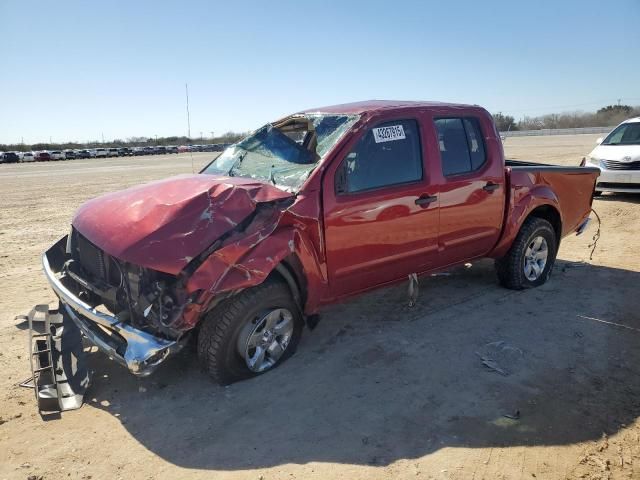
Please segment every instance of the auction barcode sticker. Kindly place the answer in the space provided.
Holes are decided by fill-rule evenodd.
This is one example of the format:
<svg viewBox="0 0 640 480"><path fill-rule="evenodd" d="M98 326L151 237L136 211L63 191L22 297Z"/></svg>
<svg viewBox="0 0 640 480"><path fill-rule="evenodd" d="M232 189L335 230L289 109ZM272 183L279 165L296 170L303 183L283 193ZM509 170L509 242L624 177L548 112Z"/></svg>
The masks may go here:
<svg viewBox="0 0 640 480"><path fill-rule="evenodd" d="M388 126L376 128L373 129L374 138L376 143L405 139L405 133L402 125L391 125L393 126Z"/></svg>

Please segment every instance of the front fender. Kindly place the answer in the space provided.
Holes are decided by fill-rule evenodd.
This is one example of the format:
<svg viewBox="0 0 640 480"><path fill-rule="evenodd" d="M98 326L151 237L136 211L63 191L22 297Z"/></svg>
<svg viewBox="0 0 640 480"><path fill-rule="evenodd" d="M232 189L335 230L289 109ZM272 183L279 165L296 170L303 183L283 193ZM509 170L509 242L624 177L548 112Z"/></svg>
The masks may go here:
<svg viewBox="0 0 640 480"><path fill-rule="evenodd" d="M292 255L297 257L302 267L307 291L304 309L306 314L315 313L321 293L326 285L326 281L321 274L318 256L311 243L295 225L276 227L280 222L272 222L262 228L228 243L214 252L200 265L187 282L186 287L188 292L203 291L199 302L205 307L217 296L255 286L263 282L281 262ZM197 318L192 319L195 325Z"/></svg>

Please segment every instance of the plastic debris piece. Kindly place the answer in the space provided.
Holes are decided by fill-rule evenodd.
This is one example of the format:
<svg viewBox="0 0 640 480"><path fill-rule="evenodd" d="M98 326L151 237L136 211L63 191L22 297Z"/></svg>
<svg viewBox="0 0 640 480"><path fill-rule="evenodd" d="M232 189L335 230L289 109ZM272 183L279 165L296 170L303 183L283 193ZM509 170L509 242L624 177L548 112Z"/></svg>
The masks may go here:
<svg viewBox="0 0 640 480"><path fill-rule="evenodd" d="M492 370L504 376L508 376L508 374L505 370L501 368L499 364L493 360L484 357L478 352L475 353L480 357L483 365L484 365L491 370Z"/></svg>
<svg viewBox="0 0 640 480"><path fill-rule="evenodd" d="M504 341L489 342L484 346L481 352L475 352L485 366L491 370L505 376L511 375L524 355L522 350L509 344ZM505 365L509 366L509 369L505 368Z"/></svg>

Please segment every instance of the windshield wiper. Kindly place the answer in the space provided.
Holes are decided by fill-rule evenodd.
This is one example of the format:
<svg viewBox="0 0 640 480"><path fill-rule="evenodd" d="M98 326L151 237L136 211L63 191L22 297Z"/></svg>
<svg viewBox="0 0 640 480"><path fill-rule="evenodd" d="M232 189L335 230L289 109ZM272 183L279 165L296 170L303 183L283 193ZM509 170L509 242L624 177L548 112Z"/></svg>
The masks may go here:
<svg viewBox="0 0 640 480"><path fill-rule="evenodd" d="M271 165L270 171L269 174L269 180L274 186L276 185L275 176L275 165Z"/></svg>
<svg viewBox="0 0 640 480"><path fill-rule="evenodd" d="M227 174L231 177L235 176L234 175L233 171L242 164L242 163L248 152L246 150L245 152L239 155L238 158L230 168Z"/></svg>
<svg viewBox="0 0 640 480"><path fill-rule="evenodd" d="M308 178L311 173L315 168L308 170L306 165L298 165L288 166L276 168L275 165L271 165L270 171L269 172L269 176L268 180L274 185L276 185L275 175L295 170L303 169L303 176L300 178Z"/></svg>

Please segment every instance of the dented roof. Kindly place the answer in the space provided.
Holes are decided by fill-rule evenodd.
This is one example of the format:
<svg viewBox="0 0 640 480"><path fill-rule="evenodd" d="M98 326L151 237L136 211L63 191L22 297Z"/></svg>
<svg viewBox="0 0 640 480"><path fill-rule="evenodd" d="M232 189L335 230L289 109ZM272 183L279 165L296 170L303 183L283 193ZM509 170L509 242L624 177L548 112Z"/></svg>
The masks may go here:
<svg viewBox="0 0 640 480"><path fill-rule="evenodd" d="M368 101L355 102L322 107L307 109L297 113L313 113L317 112L343 114L354 114L373 113L373 112L415 107L419 108L440 107L479 107L476 105L470 105L430 101L410 101L388 100L366 100Z"/></svg>

